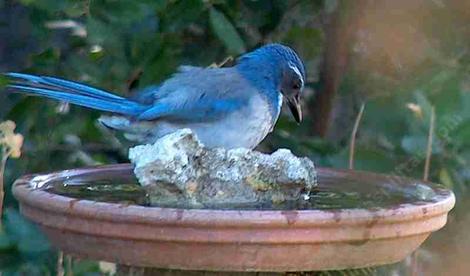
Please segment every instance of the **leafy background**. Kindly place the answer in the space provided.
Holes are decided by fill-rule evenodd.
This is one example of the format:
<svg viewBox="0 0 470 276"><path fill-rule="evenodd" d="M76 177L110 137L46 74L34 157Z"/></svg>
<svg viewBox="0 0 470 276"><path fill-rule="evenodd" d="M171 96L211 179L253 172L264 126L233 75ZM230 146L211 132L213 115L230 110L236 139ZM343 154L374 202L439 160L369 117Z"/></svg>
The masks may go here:
<svg viewBox="0 0 470 276"><path fill-rule="evenodd" d="M468 200L470 141L470 2L455 0L344 1L338 0L259 1L225 0L157 1L151 0L0 0L0 72L15 71L57 76L86 83L128 96L133 90L163 81L181 64L207 66L269 42L281 42L293 46L304 59L309 77L304 99L305 121L298 127L287 113L281 118L274 132L261 144L260 150L269 152L281 147L291 148L296 154L309 156L321 166L347 167L349 139L355 117L362 102L367 104L357 138L355 168L422 178L429 119L432 107L436 109L436 126L430 178L454 190L458 200L447 227L431 237L420 250L420 271L426 275L459 274L470 271L466 258L470 252L470 243L465 235L470 226L470 216L466 214ZM5 176L7 185L23 174L57 170L89 165L126 162L125 141L116 138L96 123L97 112L42 99L0 93L0 120L14 120L25 137L22 159L9 161ZM56 253L35 228L19 215L8 186L3 230L0 234L0 266L5 274L55 274ZM75 261L73 267L74 275L100 274L97 262ZM394 271L406 275L407 262Z"/></svg>

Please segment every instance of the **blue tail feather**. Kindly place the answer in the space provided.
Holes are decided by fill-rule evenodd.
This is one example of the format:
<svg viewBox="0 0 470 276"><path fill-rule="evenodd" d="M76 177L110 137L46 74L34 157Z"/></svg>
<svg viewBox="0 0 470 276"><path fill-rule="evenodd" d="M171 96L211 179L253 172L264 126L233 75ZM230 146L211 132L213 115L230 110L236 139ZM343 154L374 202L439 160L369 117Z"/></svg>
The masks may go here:
<svg viewBox="0 0 470 276"><path fill-rule="evenodd" d="M123 100L124 98L102 90L88 86L83 84L62 79L53 77L43 76L38 76L26 74L18 73L8 73L4 75L14 79L17 82L26 82L30 84L30 85L34 83L49 86L52 88L57 88L80 94L96 97L100 96L107 99L111 98Z"/></svg>
<svg viewBox="0 0 470 276"><path fill-rule="evenodd" d="M6 75L14 80L6 87L10 89L14 92L22 92L34 95L42 96L74 104L99 110L127 115L136 116L148 108L148 106L143 105L134 101L82 84L57 78L31 75L18 73L7 73Z"/></svg>

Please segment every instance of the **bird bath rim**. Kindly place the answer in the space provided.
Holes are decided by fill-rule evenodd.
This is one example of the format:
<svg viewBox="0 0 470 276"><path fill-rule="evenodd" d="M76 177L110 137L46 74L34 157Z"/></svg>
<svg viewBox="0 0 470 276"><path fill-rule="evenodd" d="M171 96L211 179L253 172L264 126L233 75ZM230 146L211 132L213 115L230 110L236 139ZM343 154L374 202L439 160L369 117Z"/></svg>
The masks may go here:
<svg viewBox="0 0 470 276"><path fill-rule="evenodd" d="M16 181L13 188L14 195L19 200L22 213L41 226L56 247L74 255L117 262L128 265L181 269L233 271L302 271L362 267L399 261L419 246L431 232L439 229L445 225L448 211L454 206L455 198L451 191L437 188L435 201L399 205L392 208L320 210L228 210L164 208L101 202L66 197L30 187L33 182L38 183L38 175L27 175ZM105 166L70 170L39 175L41 181L50 181L59 177L99 173L128 173L133 171L130 164ZM320 182L322 175L362 174L372 177L385 177L378 174L345 170L318 168Z"/></svg>

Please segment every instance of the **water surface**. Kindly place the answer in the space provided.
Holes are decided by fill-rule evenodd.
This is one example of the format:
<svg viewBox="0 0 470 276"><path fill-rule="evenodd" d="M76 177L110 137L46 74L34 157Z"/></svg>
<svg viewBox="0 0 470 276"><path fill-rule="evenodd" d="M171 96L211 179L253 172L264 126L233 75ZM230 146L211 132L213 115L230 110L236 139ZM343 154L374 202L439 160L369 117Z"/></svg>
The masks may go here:
<svg viewBox="0 0 470 276"><path fill-rule="evenodd" d="M370 174L361 172L339 171L324 169L318 172L319 186L312 191L309 199L279 203L259 203L220 205L215 206L209 204L201 208L256 210L293 210L316 209L323 210L346 209L358 209L392 208L405 204L420 204L436 201L445 191L440 186L404 178L400 178L375 174ZM148 196L145 190L140 186L130 170L101 173L95 171L91 173L73 174L63 177L58 177L42 182L41 188L53 193L79 199L84 199L114 203L133 204L145 206L150 206ZM157 204L153 206L168 207L175 207L162 204ZM192 208L181 204L176 207Z"/></svg>

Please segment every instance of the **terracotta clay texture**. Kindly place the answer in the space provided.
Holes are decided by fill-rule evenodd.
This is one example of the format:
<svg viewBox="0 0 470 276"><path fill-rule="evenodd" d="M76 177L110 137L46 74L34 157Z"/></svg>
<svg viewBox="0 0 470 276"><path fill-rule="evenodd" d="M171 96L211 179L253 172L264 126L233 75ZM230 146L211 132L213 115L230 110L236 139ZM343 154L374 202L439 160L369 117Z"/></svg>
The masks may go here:
<svg viewBox="0 0 470 276"><path fill-rule="evenodd" d="M24 176L16 182L13 189L14 195L19 201L22 214L38 224L45 232L54 246L69 254L85 258L108 261L126 265L178 269L222 271L312 271L363 267L398 262L418 247L430 234L445 225L448 213L456 201L452 192L444 189L434 189L435 195L431 201L402 204L391 208L281 211L275 210L232 210L178 209L116 204L76 199L53 194L44 190L31 188L38 180L37 176ZM56 179L78 175L110 175L117 176L132 173L132 167L127 164L101 167L71 170L40 176L41 185ZM390 185L389 178L378 174L319 168L318 172L319 184L350 178L374 178ZM406 181L399 184L407 186Z"/></svg>

